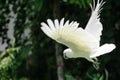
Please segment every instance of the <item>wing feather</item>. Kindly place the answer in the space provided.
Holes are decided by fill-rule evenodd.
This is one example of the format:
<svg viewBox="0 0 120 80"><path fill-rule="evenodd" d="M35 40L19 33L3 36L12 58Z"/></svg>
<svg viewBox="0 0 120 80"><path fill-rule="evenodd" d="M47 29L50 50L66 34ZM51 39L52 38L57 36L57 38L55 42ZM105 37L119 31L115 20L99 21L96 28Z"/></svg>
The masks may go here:
<svg viewBox="0 0 120 80"><path fill-rule="evenodd" d="M40 28L42 29L44 33L46 33L47 36L51 37L52 31L48 26L49 25L44 24L46 23L41 23L42 26L44 26Z"/></svg>
<svg viewBox="0 0 120 80"><path fill-rule="evenodd" d="M92 34L93 35L100 41L100 37L102 34L103 27L100 21L100 18L99 18L101 10L102 10L102 7L105 2L101 1L100 3L99 0L97 2L96 8L95 5L95 0L93 0L93 6L90 4L92 12L91 16L86 26L85 30Z"/></svg>
<svg viewBox="0 0 120 80"><path fill-rule="evenodd" d="M52 30L56 30L55 29L53 22L49 19L47 21L49 26Z"/></svg>

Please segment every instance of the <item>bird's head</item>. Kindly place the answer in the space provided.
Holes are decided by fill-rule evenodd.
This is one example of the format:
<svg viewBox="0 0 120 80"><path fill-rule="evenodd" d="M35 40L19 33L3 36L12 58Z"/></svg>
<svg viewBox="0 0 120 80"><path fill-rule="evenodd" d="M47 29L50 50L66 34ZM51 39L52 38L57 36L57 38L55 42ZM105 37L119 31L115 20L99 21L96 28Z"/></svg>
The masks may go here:
<svg viewBox="0 0 120 80"><path fill-rule="evenodd" d="M66 49L63 51L63 55L65 59L72 58L73 58L73 53L71 49Z"/></svg>

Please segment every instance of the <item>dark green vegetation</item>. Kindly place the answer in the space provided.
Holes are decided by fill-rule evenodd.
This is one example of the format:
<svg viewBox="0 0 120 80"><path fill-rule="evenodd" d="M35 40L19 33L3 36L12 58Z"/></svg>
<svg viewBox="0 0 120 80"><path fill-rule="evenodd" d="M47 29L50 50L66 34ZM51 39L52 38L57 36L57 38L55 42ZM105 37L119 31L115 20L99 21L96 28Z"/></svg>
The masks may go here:
<svg viewBox="0 0 120 80"><path fill-rule="evenodd" d="M57 80L57 69L55 52L56 50L55 45L55 41L54 41L49 38L41 31L40 27L41 27L40 23L47 20L49 18L53 19L56 18L60 19L64 17L67 20L80 22L80 26L85 27L90 16L91 12L90 8L88 4L92 2L91 0L59 0L57 4L56 1L52 0L0 0L0 36L2 39L2 43L6 43L7 41L8 46L5 51L1 52L0 55L0 80ZM101 17L101 21L104 27L103 34L101 37L101 44L108 43L114 43L117 47L116 49L109 54L104 55L99 57L100 66L100 70L96 70L91 63L84 59L69 59L67 60L63 59L64 65L64 78L67 80L105 80L108 73L108 80L118 80L120 75L120 9L119 11L120 5L120 0L103 0L107 2L105 3L103 11L102 9ZM9 26L8 24L13 16L9 15L12 10L17 15L13 25L11 26L14 26L14 36L12 39L13 43L11 45L11 41L9 37L7 37L7 33ZM23 34L26 29L30 29L31 31L29 35L30 36L26 36L24 35ZM61 49L63 50L67 47L61 45ZM10 5L14 5L11 8L10 10ZM62 51L60 54L62 55Z"/></svg>

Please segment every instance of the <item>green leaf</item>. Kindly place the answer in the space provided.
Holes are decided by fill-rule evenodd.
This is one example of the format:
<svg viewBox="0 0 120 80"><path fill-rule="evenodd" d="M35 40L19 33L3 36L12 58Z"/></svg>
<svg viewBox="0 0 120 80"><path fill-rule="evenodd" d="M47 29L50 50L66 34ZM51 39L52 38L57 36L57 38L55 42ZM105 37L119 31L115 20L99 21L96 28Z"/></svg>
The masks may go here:
<svg viewBox="0 0 120 80"><path fill-rule="evenodd" d="M66 80L76 80L73 76L69 74L65 74Z"/></svg>
<svg viewBox="0 0 120 80"><path fill-rule="evenodd" d="M98 79L100 80L104 80L104 75L100 75L102 76Z"/></svg>
<svg viewBox="0 0 120 80"><path fill-rule="evenodd" d="M36 11L40 11L41 10L43 6L43 2L45 1L42 0L35 0L35 9Z"/></svg>

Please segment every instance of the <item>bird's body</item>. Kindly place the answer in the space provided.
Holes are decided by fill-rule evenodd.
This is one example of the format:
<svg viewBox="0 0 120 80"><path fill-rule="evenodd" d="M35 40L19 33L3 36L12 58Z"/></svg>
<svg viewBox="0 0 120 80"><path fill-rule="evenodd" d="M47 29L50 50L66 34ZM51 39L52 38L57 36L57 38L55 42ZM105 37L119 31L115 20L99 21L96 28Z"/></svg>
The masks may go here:
<svg viewBox="0 0 120 80"><path fill-rule="evenodd" d="M94 4L92 7L91 5L92 13L87 25L86 25L85 29L84 29L80 27L79 26L78 28L79 24L80 23L74 22L69 23L69 21L66 21L64 24L64 18L59 22L57 19L53 21L49 19L47 21L48 25L44 23L41 23L42 27L41 28L45 34L54 40L55 40L60 43L70 48L67 48L69 49L64 50L63 54L65 54L63 55L69 58L76 58L81 57L85 58L90 61L93 62L92 58L95 58L99 56L112 51L115 47L115 45L113 44L105 44L102 46L100 46L100 37L102 34L102 32L103 28L99 18L100 14L101 8L104 3L103 1L99 2L99 0L98 1L96 7L95 6L95 1L93 0Z"/></svg>
<svg viewBox="0 0 120 80"><path fill-rule="evenodd" d="M62 31L57 30L54 32L52 36L54 36L55 40L60 43L66 45L68 48L69 46L71 50L76 52L73 53L75 53L73 57L72 55L73 58L81 57L79 56L84 57L86 56L87 53L87 55L91 53L96 52L96 50L99 46L99 41L97 41L95 37L87 32L83 29L82 28L74 29L63 27L64 28L60 30ZM61 34L64 33L66 34Z"/></svg>

